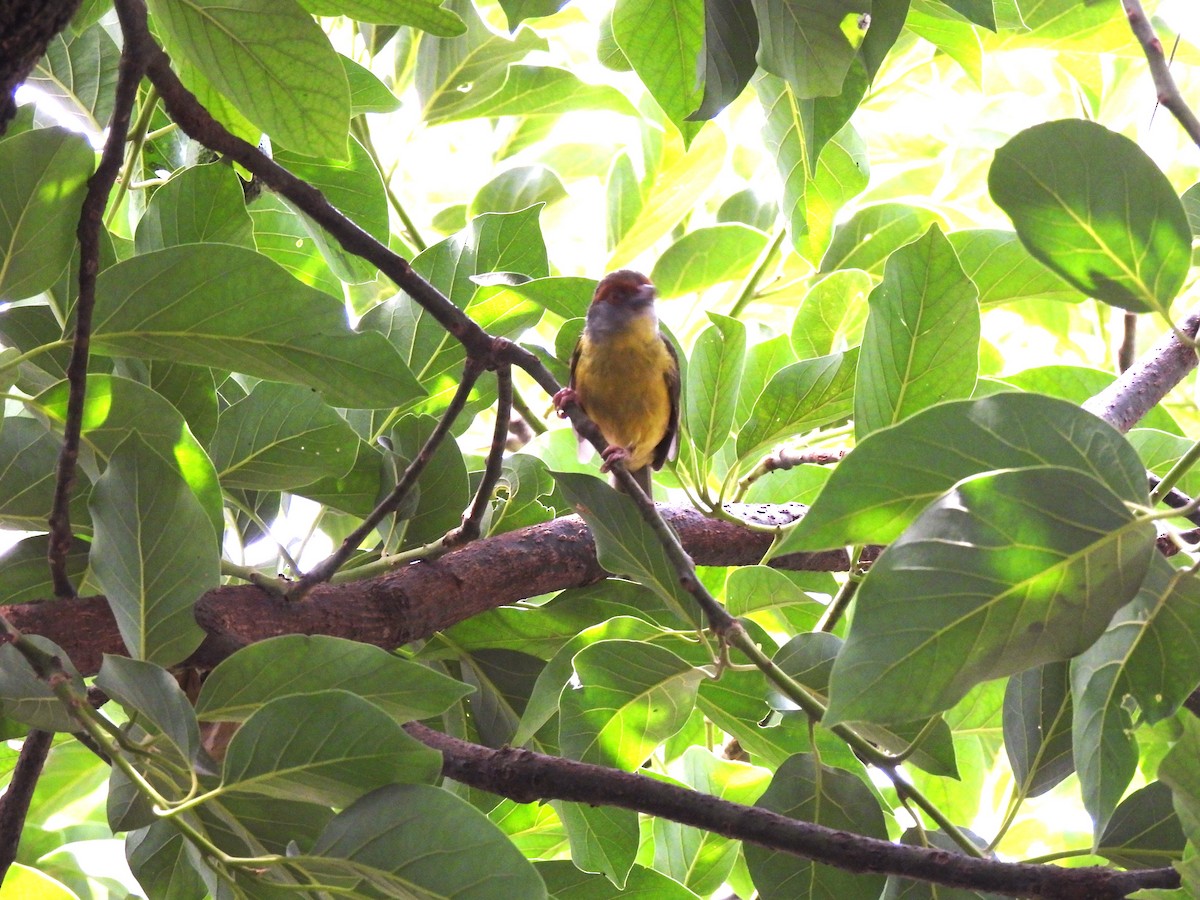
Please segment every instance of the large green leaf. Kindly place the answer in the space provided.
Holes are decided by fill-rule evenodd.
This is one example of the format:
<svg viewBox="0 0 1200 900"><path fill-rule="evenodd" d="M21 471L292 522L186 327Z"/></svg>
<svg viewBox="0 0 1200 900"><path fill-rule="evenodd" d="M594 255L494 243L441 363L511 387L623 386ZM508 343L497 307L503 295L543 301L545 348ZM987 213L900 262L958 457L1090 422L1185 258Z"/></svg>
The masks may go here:
<svg viewBox="0 0 1200 900"><path fill-rule="evenodd" d="M347 78L337 55L319 24L293 0L243 0L235 5L213 0L189 0L177 3L166 0L148 0L151 17L172 52L178 52L192 64L249 119L286 146L314 156L345 159L350 113L350 96Z"/></svg>
<svg viewBox="0 0 1200 900"><path fill-rule="evenodd" d="M175 754L174 762L189 765L195 762L201 748L199 727L192 705L176 680L164 669L149 662L106 654L95 683L106 695L119 703L130 717L137 717L138 724L152 734L158 732ZM160 742L157 748L161 753L164 747Z"/></svg>
<svg viewBox="0 0 1200 900"><path fill-rule="evenodd" d="M698 76L704 49L705 13L703 0L617 0L612 17L612 28L616 43L667 117L679 130L688 145L698 133L702 124L688 119L700 107L703 96L703 84Z"/></svg>
<svg viewBox="0 0 1200 900"><path fill-rule="evenodd" d="M603 874L615 887L624 887L636 859L639 836L638 814L634 811L614 806L593 807L582 803L559 801L551 804L567 833L573 863L581 870Z"/></svg>
<svg viewBox="0 0 1200 900"><path fill-rule="evenodd" d="M713 324L698 337L687 369L687 392L686 423L697 457L703 468L707 468L712 458L729 439L734 417L746 350L745 326L738 320L710 312Z"/></svg>
<svg viewBox="0 0 1200 900"><path fill-rule="evenodd" d="M769 787L755 805L802 821L883 840L887 840L887 831L879 804L863 780L851 773L823 766L808 754L798 754L787 759L776 771ZM748 844L745 848L746 862L755 886L763 900L804 897L878 897L886 881L882 875L854 873L801 859L783 852Z"/></svg>
<svg viewBox="0 0 1200 900"><path fill-rule="evenodd" d="M49 534L38 534L19 540L0 555L0 581L4 586L4 604L14 604L44 600L54 596L54 589L47 563L49 548ZM90 543L77 537L73 537L66 558L66 573L75 584L85 574Z"/></svg>
<svg viewBox="0 0 1200 900"><path fill-rule="evenodd" d="M787 81L799 99L841 94L843 82L870 24L872 0L753 0L761 31L761 46L758 58L763 69Z"/></svg>
<svg viewBox="0 0 1200 900"><path fill-rule="evenodd" d="M696 688L705 673L665 648L643 642L610 640L588 645L575 656L573 663L579 686L566 687L560 699L560 740L563 752L572 758L632 771L641 766L656 748L685 725L695 703Z"/></svg>
<svg viewBox="0 0 1200 900"><path fill-rule="evenodd" d="M837 226L820 265L821 273L848 268L859 268L878 276L882 275L887 258L898 248L919 238L939 217L930 210L899 203L882 203L861 208L846 222Z"/></svg>
<svg viewBox="0 0 1200 900"><path fill-rule="evenodd" d="M461 10L468 16L466 33L449 41L422 41L419 46L414 79L418 94L424 106L426 121L437 121L451 117L456 109L476 105L501 90L507 77L507 65L521 60L532 50L547 50L547 42L528 28L520 28L511 39L496 34L482 24L469 4L451 2L450 8Z"/></svg>
<svg viewBox="0 0 1200 900"><path fill-rule="evenodd" d="M224 524L220 486L215 467L176 408L153 390L135 381L122 377L93 374L89 375L80 431L86 445L103 460L108 459L131 434L137 434L165 465L177 471L194 493L212 525L214 536L223 533ZM57 423L65 423L70 386L63 380L36 397L36 401L47 415Z"/></svg>
<svg viewBox="0 0 1200 900"><path fill-rule="evenodd" d="M135 239L136 251L141 254L181 244L206 242L235 244L254 250L255 246L252 222L246 208L240 179L231 167L217 164L188 167L176 174L154 193L145 213L138 223Z"/></svg>
<svg viewBox="0 0 1200 900"><path fill-rule="evenodd" d="M855 371L860 350L856 347L847 351L799 361L777 371L761 392L748 419L739 432L736 445L738 458L744 460L772 445L808 431L848 418L852 411Z"/></svg>
<svg viewBox="0 0 1200 900"><path fill-rule="evenodd" d="M957 255L964 272L973 281L979 292L979 303L984 305L1022 299L1050 299L1071 302L1082 301L1083 296L1030 254L1015 233L997 229L973 229L952 232L947 236Z"/></svg>
<svg viewBox="0 0 1200 900"><path fill-rule="evenodd" d="M1172 790L1162 781L1154 781L1127 796L1115 810L1107 827L1097 840L1096 853L1119 865L1130 868L1149 868L1161 865L1165 859L1182 860L1187 839L1172 805Z"/></svg>
<svg viewBox="0 0 1200 900"><path fill-rule="evenodd" d="M1003 711L1004 745L1012 771L1021 795L1032 797L1045 793L1074 771L1071 743L1072 706L1068 663L1059 661L1028 669L1012 676L1006 686Z"/></svg>
<svg viewBox="0 0 1200 900"><path fill-rule="evenodd" d="M75 243L75 233L87 181L92 172L94 153L84 138L64 128L54 127L20 133L0 142L0 301L11 301L33 296L50 288L69 264Z"/></svg>
<svg viewBox="0 0 1200 900"><path fill-rule="evenodd" d="M27 83L33 85L58 102L93 132L100 132L106 127L112 108L120 53L120 49L101 25L95 24L77 33L61 32L55 35L46 47L45 54L28 77Z"/></svg>
<svg viewBox="0 0 1200 900"><path fill-rule="evenodd" d="M304 387L262 381L249 395L222 411L209 449L223 487L253 490L289 490L309 484L323 477L343 477L354 466L360 440L349 424L315 392Z"/></svg>
<svg viewBox="0 0 1200 900"><path fill-rule="evenodd" d="M670 246L657 260L650 276L661 297L667 298L704 290L718 283L732 281L746 275L766 246L769 237L756 229L740 224L729 223L712 226L691 231Z"/></svg>
<svg viewBox="0 0 1200 900"><path fill-rule="evenodd" d="M868 301L870 309L859 359L855 389L855 434L859 440L877 429L891 425L940 401L966 398L973 392L977 375L980 322L977 290L961 269L951 244L934 224L921 239L894 252L887 261L882 282L872 291Z"/></svg>
<svg viewBox="0 0 1200 900"><path fill-rule="evenodd" d="M213 526L185 479L136 432L130 434L110 456L107 469L97 482L90 503L95 535L90 559L92 571L103 589L130 655L166 666L180 661L198 646L204 635L191 614L198 597L219 584L219 562Z"/></svg>
<svg viewBox="0 0 1200 900"><path fill-rule="evenodd" d="M367 791L398 782L431 782L441 770L441 755L413 739L384 711L366 700L342 690L329 690L275 698L248 717L229 743L222 777L226 789L284 799L300 799L324 805L347 806Z"/></svg>
<svg viewBox="0 0 1200 900"><path fill-rule="evenodd" d="M659 540L628 497L618 493L596 477L568 472L551 472L557 484L576 511L587 523L596 543L598 561L607 571L636 581L650 589L685 623L695 623L698 614L695 601L683 587Z"/></svg>
<svg viewBox="0 0 1200 900"><path fill-rule="evenodd" d="M690 120L710 120L738 97L749 82L757 67L756 56L759 44L759 27L753 8L737 0L704 0L704 51L701 63L704 92L700 106L688 116Z"/></svg>
<svg viewBox="0 0 1200 900"><path fill-rule="evenodd" d="M442 0L300 0L300 5L315 16L346 16L358 21L375 24L406 25L421 29L435 35L445 37L460 34L466 29L460 18L453 12L441 6Z"/></svg>
<svg viewBox="0 0 1200 900"><path fill-rule="evenodd" d="M545 900L547 894L539 875L505 835L480 812L447 790L419 784L386 786L367 795L333 818L312 849L313 857L300 857L296 863L305 868L315 868L320 862L339 875L357 876L372 896L409 897L444 897L459 900L492 900L497 897ZM486 877L480 877L480 865L486 866Z"/></svg>
<svg viewBox="0 0 1200 900"><path fill-rule="evenodd" d="M300 383L323 391L332 404L355 407L394 407L423 393L399 355L378 334L350 332L342 304L328 295L298 284L284 269L252 250L223 244L188 244L134 257L101 272L97 286L93 348L98 353L171 360L230 369L270 380Z"/></svg>
<svg viewBox="0 0 1200 900"><path fill-rule="evenodd" d="M467 686L435 671L366 644L328 636L286 635L249 645L220 663L207 678L196 704L197 714L209 721L243 721L263 704L278 697L307 694L327 690L347 690L373 703L399 722L432 717L441 713L469 691Z"/></svg>
<svg viewBox="0 0 1200 900"><path fill-rule="evenodd" d="M792 347L801 358L810 358L831 353L845 346L859 344L868 313L867 299L872 287L872 280L867 273L856 269L847 269L834 272L814 283L805 295L792 323L791 336Z"/></svg>
<svg viewBox="0 0 1200 900"><path fill-rule="evenodd" d="M1137 593L1154 551L1155 530L1150 522L1135 520L1121 499L1104 484L1076 469L1041 467L996 472L965 480L927 508L873 565L856 596L855 617L831 678L829 722L856 720L885 723L931 715L953 706L976 684L1041 664L1073 657L1094 643L1115 611Z"/></svg>
<svg viewBox="0 0 1200 900"><path fill-rule="evenodd" d="M1024 245L1036 257L1085 294L1131 311L1168 311L1188 272L1191 254L1191 234L1184 208L1166 177L1136 143L1095 123L1081 120L1062 120L1037 125L1020 133L997 151L987 180L992 197L1010 217Z"/></svg>
<svg viewBox="0 0 1200 900"><path fill-rule="evenodd" d="M0 526L21 531L44 531L54 501L55 473L61 440L41 423L30 418L11 417L4 420L0 429ZM79 484L71 503L71 519L76 529L87 526L88 518L86 504L87 484Z"/></svg>
<svg viewBox="0 0 1200 900"><path fill-rule="evenodd" d="M507 69L501 81L489 80L455 103L449 99L430 109L427 120L430 124L475 118L519 115L528 116L544 116L559 115L576 110L606 110L632 116L637 112L624 95L611 86L588 84L572 72L556 67L511 64ZM496 90L488 90L493 84Z"/></svg>
<svg viewBox="0 0 1200 900"><path fill-rule="evenodd" d="M282 150L275 155L276 161L297 176L320 190L329 202L375 239L386 245L389 237L389 210L383 180L370 155L353 136L349 141L349 158L318 158ZM292 207L332 270L341 280L353 283L369 282L378 275L377 269L364 259L348 252L322 228L297 209Z"/></svg>
<svg viewBox="0 0 1200 900"><path fill-rule="evenodd" d="M888 543L896 539L926 505L960 480L984 471L1052 465L1075 469L1098 479L1125 501L1142 504L1149 502L1144 469L1135 452L1113 427L1073 404L1035 394L1003 393L976 400L951 402L923 411L909 420L869 436L840 463L812 509L782 543L779 552L833 548L858 543Z"/></svg>

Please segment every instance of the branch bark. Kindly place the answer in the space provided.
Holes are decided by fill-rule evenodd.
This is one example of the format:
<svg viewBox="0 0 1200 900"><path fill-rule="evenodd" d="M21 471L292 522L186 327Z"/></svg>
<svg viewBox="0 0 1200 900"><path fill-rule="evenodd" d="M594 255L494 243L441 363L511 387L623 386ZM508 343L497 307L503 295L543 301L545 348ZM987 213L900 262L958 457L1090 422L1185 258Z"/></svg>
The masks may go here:
<svg viewBox="0 0 1200 900"><path fill-rule="evenodd" d="M900 876L949 886L996 893L1012 897L1054 898L1061 900L1116 900L1135 890L1152 887L1172 888L1179 885L1179 873L1170 868L1125 872L1102 867L1066 868L1050 865L1021 864L974 858L941 850L896 844L800 821L756 807L744 806L641 775L540 754L519 748L493 749L454 738L414 722L404 727L414 737L443 754L443 775L463 784L523 802L554 799L630 809L847 870Z"/></svg>

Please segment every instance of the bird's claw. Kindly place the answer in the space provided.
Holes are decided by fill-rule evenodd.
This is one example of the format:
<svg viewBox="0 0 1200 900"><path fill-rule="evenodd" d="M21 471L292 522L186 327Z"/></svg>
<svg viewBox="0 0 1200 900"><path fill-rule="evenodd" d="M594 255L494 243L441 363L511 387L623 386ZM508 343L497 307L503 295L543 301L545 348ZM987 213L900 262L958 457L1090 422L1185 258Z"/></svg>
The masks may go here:
<svg viewBox="0 0 1200 900"><path fill-rule="evenodd" d="M601 452L601 456L604 461L600 468L600 472L607 473L610 471L612 464L618 461L625 462L630 458L629 452L625 447L614 445L610 445Z"/></svg>
<svg viewBox="0 0 1200 900"><path fill-rule="evenodd" d="M566 418L567 414L565 409L566 405L577 401L577 394L574 388L568 387L564 387L553 395L552 402L560 418Z"/></svg>

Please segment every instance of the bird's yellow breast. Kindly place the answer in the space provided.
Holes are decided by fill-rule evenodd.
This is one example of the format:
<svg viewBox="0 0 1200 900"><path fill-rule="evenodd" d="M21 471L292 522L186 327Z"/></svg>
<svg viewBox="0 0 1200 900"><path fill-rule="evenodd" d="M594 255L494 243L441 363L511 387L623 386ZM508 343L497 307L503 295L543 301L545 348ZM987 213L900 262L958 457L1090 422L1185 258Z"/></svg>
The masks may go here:
<svg viewBox="0 0 1200 900"><path fill-rule="evenodd" d="M599 339L583 334L574 373L574 384L580 404L610 444L624 447L629 453L628 467L632 472L651 464L656 446L667 433L671 416L671 403L666 377L674 363L652 316L630 322L628 327Z"/></svg>

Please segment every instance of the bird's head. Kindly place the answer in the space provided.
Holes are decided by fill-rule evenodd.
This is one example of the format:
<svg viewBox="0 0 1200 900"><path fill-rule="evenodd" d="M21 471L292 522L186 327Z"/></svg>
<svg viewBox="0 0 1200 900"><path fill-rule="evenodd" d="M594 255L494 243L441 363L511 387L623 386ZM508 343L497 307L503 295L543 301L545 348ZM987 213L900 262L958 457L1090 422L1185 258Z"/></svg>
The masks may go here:
<svg viewBox="0 0 1200 900"><path fill-rule="evenodd" d="M654 327L658 327L654 310L655 288L646 276L633 270L619 270L605 276L598 284L587 314L587 328L592 337L601 338L613 332L627 327L635 321L647 321Z"/></svg>

